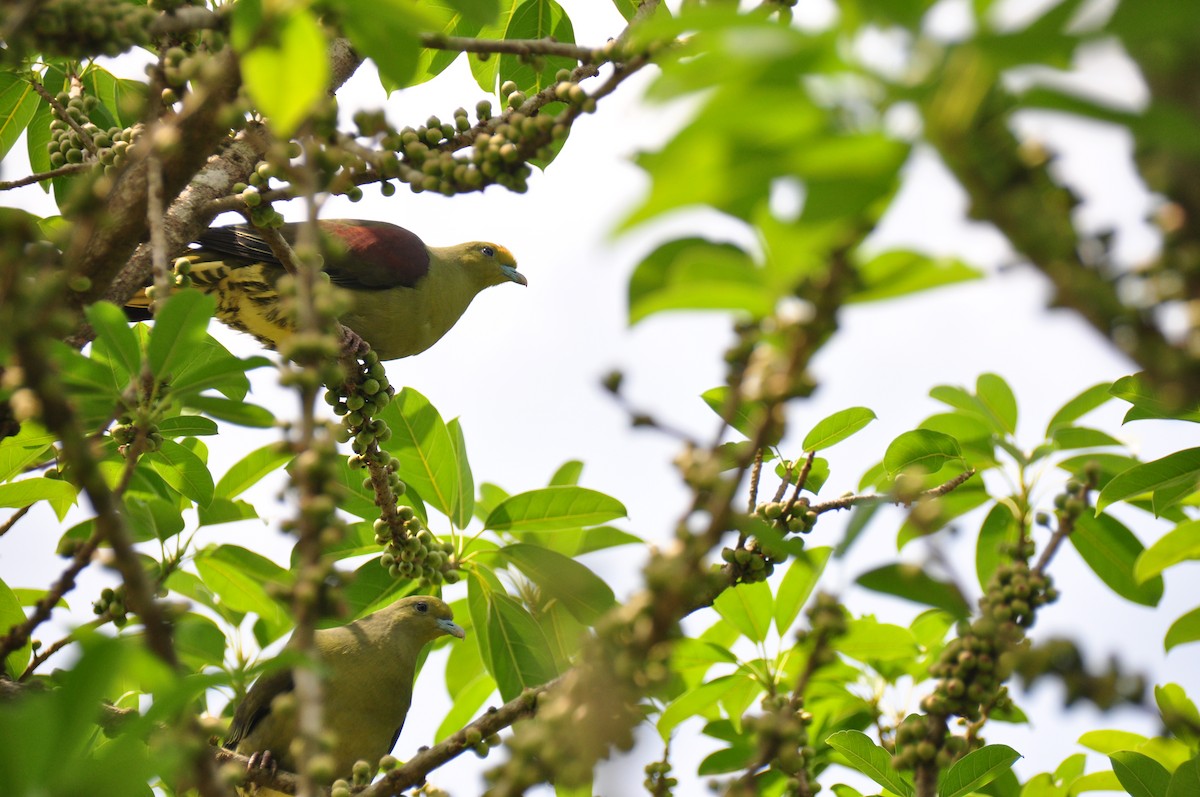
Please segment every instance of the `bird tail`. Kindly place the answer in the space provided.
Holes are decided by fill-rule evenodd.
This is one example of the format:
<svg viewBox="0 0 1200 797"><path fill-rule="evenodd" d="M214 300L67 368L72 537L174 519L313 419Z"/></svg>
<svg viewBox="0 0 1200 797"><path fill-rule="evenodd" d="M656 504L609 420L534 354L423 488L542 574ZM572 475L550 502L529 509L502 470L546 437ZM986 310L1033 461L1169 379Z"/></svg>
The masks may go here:
<svg viewBox="0 0 1200 797"><path fill-rule="evenodd" d="M151 320L153 316L150 309L150 299L144 286L132 297L128 300L124 306L124 311L127 318L130 322Z"/></svg>

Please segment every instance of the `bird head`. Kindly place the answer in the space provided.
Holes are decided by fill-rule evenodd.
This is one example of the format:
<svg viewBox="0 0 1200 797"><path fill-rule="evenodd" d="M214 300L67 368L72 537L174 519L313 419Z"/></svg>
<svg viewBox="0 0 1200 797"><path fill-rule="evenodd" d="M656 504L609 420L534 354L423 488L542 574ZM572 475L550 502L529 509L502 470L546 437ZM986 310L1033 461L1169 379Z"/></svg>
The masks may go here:
<svg viewBox="0 0 1200 797"><path fill-rule="evenodd" d="M437 597L418 595L402 598L383 610L389 614L392 623L404 627L406 634L425 643L443 635L450 635L460 639L465 639L465 632L462 627L453 622L453 613L449 606Z"/></svg>
<svg viewBox="0 0 1200 797"><path fill-rule="evenodd" d="M507 248L490 242L471 242L445 248L452 256L445 262L456 262L460 268L469 273L480 289L510 281L527 286L527 280L516 268L516 259Z"/></svg>

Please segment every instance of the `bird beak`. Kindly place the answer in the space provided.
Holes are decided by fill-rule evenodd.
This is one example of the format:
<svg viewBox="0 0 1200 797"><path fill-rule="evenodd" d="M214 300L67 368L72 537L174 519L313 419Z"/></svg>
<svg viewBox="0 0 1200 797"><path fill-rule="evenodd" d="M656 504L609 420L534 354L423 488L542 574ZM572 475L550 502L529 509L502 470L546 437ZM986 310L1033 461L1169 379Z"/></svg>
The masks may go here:
<svg viewBox="0 0 1200 797"><path fill-rule="evenodd" d="M527 281L524 275L523 275L513 266L504 264L499 267L507 279L527 287Z"/></svg>
<svg viewBox="0 0 1200 797"><path fill-rule="evenodd" d="M465 630L451 620L445 619L438 619L436 622L439 628L446 633L459 639L465 639Z"/></svg>

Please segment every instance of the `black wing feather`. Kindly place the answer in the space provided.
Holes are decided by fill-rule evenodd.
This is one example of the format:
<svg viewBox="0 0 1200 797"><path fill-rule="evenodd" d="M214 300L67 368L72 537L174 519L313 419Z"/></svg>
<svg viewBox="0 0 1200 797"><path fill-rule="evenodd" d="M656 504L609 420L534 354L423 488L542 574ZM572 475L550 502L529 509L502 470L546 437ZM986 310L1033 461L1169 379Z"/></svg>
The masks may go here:
<svg viewBox="0 0 1200 797"><path fill-rule="evenodd" d="M247 223L211 228L205 231L196 241L200 248L194 252L203 255L215 255L221 259L245 263L265 263L282 268L282 265L257 229ZM285 238L289 237L285 232Z"/></svg>
<svg viewBox="0 0 1200 797"><path fill-rule="evenodd" d="M279 695L294 691L294 681L291 669L288 668L260 676L236 709L223 746L228 749L235 749L238 743L249 735L253 730L270 712L272 700Z"/></svg>

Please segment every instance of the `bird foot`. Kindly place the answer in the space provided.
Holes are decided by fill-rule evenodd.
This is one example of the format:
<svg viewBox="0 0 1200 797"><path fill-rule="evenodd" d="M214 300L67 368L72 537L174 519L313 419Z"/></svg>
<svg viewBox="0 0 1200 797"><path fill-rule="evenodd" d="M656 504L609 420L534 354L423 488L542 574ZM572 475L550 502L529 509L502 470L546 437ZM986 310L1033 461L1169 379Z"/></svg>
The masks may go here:
<svg viewBox="0 0 1200 797"><path fill-rule="evenodd" d="M268 772L273 776L277 770L278 764L270 750L254 751L249 757L247 765L247 770L264 770Z"/></svg>

